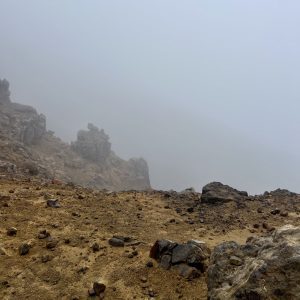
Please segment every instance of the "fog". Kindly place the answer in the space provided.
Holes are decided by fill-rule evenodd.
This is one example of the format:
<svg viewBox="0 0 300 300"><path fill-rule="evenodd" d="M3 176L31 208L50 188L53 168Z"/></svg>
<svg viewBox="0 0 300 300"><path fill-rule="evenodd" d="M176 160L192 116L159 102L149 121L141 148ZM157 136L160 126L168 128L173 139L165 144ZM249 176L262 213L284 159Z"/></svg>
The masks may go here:
<svg viewBox="0 0 300 300"><path fill-rule="evenodd" d="M181 189L192 186L198 190L209 181L219 181L253 193L259 193L280 187L300 192L300 138L300 75L300 32L300 1L258 0L244 1L236 0L220 1L138 0L115 1L7 0L0 0L0 41L0 78L6 78L11 82L12 97L14 101L32 105L47 116L47 127L68 142L76 138L76 132L91 122L104 129L110 136L113 149L119 156L125 159L142 156L148 161L152 186L161 189Z"/></svg>

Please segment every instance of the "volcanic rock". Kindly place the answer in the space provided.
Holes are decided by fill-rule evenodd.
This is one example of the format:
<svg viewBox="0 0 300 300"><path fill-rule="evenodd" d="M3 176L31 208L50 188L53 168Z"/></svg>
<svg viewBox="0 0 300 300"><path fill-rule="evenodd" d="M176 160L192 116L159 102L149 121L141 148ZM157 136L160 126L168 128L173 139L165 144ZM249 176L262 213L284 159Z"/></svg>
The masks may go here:
<svg viewBox="0 0 300 300"><path fill-rule="evenodd" d="M232 201L238 201L245 200L248 196L247 192L243 191L239 191L227 185L225 185L219 182L213 182L204 186L202 192L201 198L201 202L206 203L212 204L221 203Z"/></svg>
<svg viewBox="0 0 300 300"><path fill-rule="evenodd" d="M250 299L300 299L300 227L296 227L287 225L276 230L270 235L266 237L257 237L248 239L246 245L242 245L232 242L225 242L216 247L212 253L210 265L208 269L208 299L213 300ZM242 265L239 258L232 258L235 257L243 257L244 262ZM232 264L233 261L239 263Z"/></svg>

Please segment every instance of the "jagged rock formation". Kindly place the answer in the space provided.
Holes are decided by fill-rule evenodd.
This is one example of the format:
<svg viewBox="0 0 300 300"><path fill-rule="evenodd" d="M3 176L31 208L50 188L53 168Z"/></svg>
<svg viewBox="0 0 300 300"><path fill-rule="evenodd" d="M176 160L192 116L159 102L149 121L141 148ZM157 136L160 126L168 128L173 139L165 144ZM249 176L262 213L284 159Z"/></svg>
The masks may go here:
<svg viewBox="0 0 300 300"><path fill-rule="evenodd" d="M248 196L247 192L243 191L239 191L227 185L225 185L219 182L213 182L204 186L202 191L201 202L206 203L214 204L218 203L222 203L232 201L239 201L243 200L248 197Z"/></svg>
<svg viewBox="0 0 300 300"><path fill-rule="evenodd" d="M287 225L276 230L270 236L264 237L253 237L248 239L246 245L240 245L234 242L226 242L215 247L211 257L211 264L208 270L208 300L251 299L257 300L272 299L300 299L300 227L296 227Z"/></svg>
<svg viewBox="0 0 300 300"><path fill-rule="evenodd" d="M32 107L12 102L10 98L9 83L5 79L0 81L0 159L5 163L9 163L15 165L19 171L24 171L31 175L38 175L49 178L55 178L64 181L71 181L77 184L97 188L104 188L112 190L122 190L135 189L140 190L150 188L150 184L148 167L146 161L142 159L132 159L125 161L120 158L111 150L111 146L108 135L92 124L88 124L88 131L80 130L78 133L77 140L71 145L64 143L51 132L46 130L46 117L39 113Z"/></svg>
<svg viewBox="0 0 300 300"><path fill-rule="evenodd" d="M10 97L9 82L5 79L1 80L0 78L0 104L9 103L10 101Z"/></svg>
<svg viewBox="0 0 300 300"><path fill-rule="evenodd" d="M109 135L105 134L104 129L100 130L95 126L89 122L88 127L88 131L80 130L77 135L77 141L72 144L72 149L76 152L82 157L88 160L94 161L94 162L102 164L106 161L111 152L111 145L109 142Z"/></svg>

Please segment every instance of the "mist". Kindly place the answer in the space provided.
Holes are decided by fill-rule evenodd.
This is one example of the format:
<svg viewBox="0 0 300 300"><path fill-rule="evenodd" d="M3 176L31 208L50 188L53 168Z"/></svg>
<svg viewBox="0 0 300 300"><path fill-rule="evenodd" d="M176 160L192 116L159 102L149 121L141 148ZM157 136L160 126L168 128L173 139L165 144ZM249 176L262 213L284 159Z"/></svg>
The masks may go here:
<svg viewBox="0 0 300 300"><path fill-rule="evenodd" d="M219 181L253 193L259 193L281 187L300 193L300 138L300 98L299 72L300 68L300 37L299 1L254 0L250 1L169 1L57 1L34 1L0 0L1 25L0 30L0 78L6 78L10 81L13 101L31 105L47 116L47 127L68 143L76 138L76 133L90 122L104 129L109 134L113 149L118 155L125 159L142 156L148 161L152 187L158 189L173 189L180 190L192 186L199 190L209 181Z"/></svg>

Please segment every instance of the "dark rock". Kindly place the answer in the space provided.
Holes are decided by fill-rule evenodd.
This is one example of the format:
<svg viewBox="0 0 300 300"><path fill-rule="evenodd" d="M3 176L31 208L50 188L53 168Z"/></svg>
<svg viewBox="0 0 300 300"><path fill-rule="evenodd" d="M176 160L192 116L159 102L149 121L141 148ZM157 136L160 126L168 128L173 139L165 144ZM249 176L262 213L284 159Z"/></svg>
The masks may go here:
<svg viewBox="0 0 300 300"><path fill-rule="evenodd" d="M7 235L10 236L15 236L17 233L17 229L15 227L11 227L7 229Z"/></svg>
<svg viewBox="0 0 300 300"><path fill-rule="evenodd" d="M100 282L94 282L93 285L93 290L94 290L96 295L99 296L105 291L106 287L106 285Z"/></svg>
<svg viewBox="0 0 300 300"><path fill-rule="evenodd" d="M99 244L95 242L92 246L93 253L94 252L96 252L100 251L100 245Z"/></svg>
<svg viewBox="0 0 300 300"><path fill-rule="evenodd" d="M271 211L271 214L275 215L280 214L280 209L275 209Z"/></svg>
<svg viewBox="0 0 300 300"><path fill-rule="evenodd" d="M146 265L148 268L152 268L154 265L152 261L148 261L146 264Z"/></svg>
<svg viewBox="0 0 300 300"><path fill-rule="evenodd" d="M241 191L239 191L227 185L225 185L219 182L212 182L203 187L201 198L201 202L206 203L212 204L221 203L232 201L239 201L246 200L248 196L247 192Z"/></svg>
<svg viewBox="0 0 300 300"><path fill-rule="evenodd" d="M31 247L30 246L28 243L24 243L20 245L19 248L19 253L20 255L24 255L28 254Z"/></svg>
<svg viewBox="0 0 300 300"><path fill-rule="evenodd" d="M56 247L58 243L58 241L56 240L51 240L46 243L46 248L48 249L52 249L56 248Z"/></svg>
<svg viewBox="0 0 300 300"><path fill-rule="evenodd" d="M60 208L60 205L57 199L51 199L47 200L47 206L49 207L56 208Z"/></svg>
<svg viewBox="0 0 300 300"><path fill-rule="evenodd" d="M186 242L188 243L180 244L167 240L157 240L150 250L150 257L158 261L161 267L167 270L176 265L183 264L195 268L199 272L204 272L207 268L210 255L210 251L206 244L200 241L193 240ZM188 270L193 271L192 268Z"/></svg>
<svg viewBox="0 0 300 300"><path fill-rule="evenodd" d="M45 239L49 237L50 237L50 233L46 230L41 230L38 235L38 238L41 239Z"/></svg>
<svg viewBox="0 0 300 300"><path fill-rule="evenodd" d="M124 247L125 244L123 240L116 238L113 238L109 239L109 244L114 247Z"/></svg>

